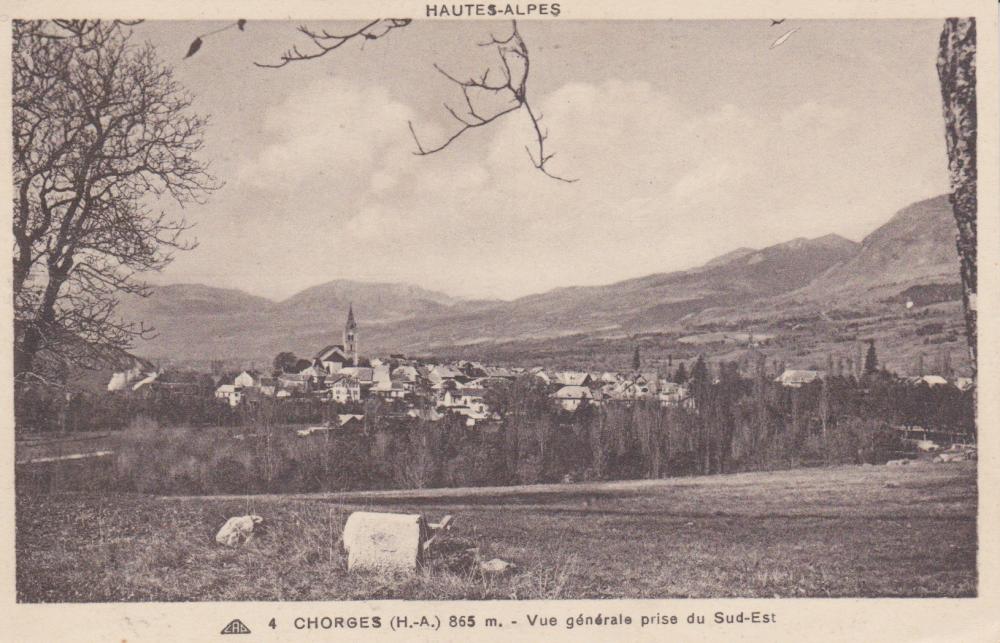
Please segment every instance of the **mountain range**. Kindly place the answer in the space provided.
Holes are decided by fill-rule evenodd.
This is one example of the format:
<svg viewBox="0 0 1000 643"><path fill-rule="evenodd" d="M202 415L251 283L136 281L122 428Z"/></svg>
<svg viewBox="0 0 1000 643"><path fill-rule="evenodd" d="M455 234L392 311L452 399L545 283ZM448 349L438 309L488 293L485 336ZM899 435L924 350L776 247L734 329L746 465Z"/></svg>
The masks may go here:
<svg viewBox="0 0 1000 643"><path fill-rule="evenodd" d="M265 360L284 349L309 356L325 344L338 342L349 303L355 306L362 353L404 352L418 354L450 347L575 335L613 338L653 332L673 332L721 318L741 317L755 312L773 319L793 312L796 308L876 304L917 285L958 283L954 223L947 197L940 196L905 207L859 243L832 234L812 239L801 238L760 249L740 248L692 269L645 276L602 286L566 287L513 300L463 300L412 285L338 280L315 286L279 302L234 290L191 284L160 286L147 299L126 298L120 309L125 319L146 321L156 328L159 335L135 348L136 354L159 359L192 360L224 359Z"/></svg>

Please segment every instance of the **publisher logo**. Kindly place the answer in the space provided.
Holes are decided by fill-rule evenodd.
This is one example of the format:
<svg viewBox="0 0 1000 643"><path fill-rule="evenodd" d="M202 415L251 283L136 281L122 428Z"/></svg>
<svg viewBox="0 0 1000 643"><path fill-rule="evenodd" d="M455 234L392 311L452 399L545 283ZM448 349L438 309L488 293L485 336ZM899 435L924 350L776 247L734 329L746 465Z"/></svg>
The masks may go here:
<svg viewBox="0 0 1000 643"><path fill-rule="evenodd" d="M220 634L250 634L251 630L241 621L238 619L234 619L223 628Z"/></svg>

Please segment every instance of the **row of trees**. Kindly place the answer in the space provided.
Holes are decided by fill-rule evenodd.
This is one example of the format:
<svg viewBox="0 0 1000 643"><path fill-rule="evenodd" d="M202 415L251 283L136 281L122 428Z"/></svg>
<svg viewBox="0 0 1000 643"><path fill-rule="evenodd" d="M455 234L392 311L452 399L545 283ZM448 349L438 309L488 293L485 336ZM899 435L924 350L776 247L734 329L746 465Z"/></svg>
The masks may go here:
<svg viewBox="0 0 1000 643"><path fill-rule="evenodd" d="M850 377L836 377L795 388L783 387L761 373L752 378L742 378L735 364L722 364L717 377L710 377L704 361L698 360L692 369L689 405L663 407L654 401L585 407L570 415L547 406L544 389L525 380L494 391L488 400L500 410L508 471L520 471L518 481L526 482L537 476L523 477L525 457L549 481L565 474L596 478L637 478L684 474L706 474L824 462L871 462L885 459L900 448L893 426L919 426L974 436L974 394L949 387L916 386L879 372L859 382Z"/></svg>
<svg viewBox="0 0 1000 643"><path fill-rule="evenodd" d="M114 462L93 464L107 468L103 476L89 473L66 485L87 484L118 490L163 493L239 493L523 484L572 480L636 479L774 469L816 464L883 462L904 449L895 426L912 425L965 434L974 441L973 394L950 387L917 386L880 374L861 382L841 376L795 388L782 387L767 377L742 378L735 364L725 364L713 377L701 360L692 369L690 403L666 408L653 400L582 407L570 413L555 405L540 380L527 376L490 389L487 398L502 420L469 429L462 416L448 415L438 421L400 417L389 404L373 401L364 406L365 422L353 429L335 429L300 438L287 421L321 422L342 410L327 402L265 400L231 409L225 404L213 404L220 426L168 430L144 420L160 404L161 420L169 420L178 400L165 397L138 402L142 412L121 435ZM128 397L108 396L126 405ZM20 479L38 472L23 470Z"/></svg>

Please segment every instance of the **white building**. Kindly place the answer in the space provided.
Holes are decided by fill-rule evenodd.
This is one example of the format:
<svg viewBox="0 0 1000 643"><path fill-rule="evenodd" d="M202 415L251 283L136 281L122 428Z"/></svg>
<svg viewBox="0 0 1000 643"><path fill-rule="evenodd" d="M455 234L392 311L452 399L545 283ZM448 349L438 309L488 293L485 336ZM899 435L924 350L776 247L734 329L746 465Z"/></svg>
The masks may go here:
<svg viewBox="0 0 1000 643"><path fill-rule="evenodd" d="M352 402L357 402L361 400L361 388L360 383L356 378L348 376L343 376L336 379L330 387L330 395L332 400L342 404Z"/></svg>
<svg viewBox="0 0 1000 643"><path fill-rule="evenodd" d="M234 378L234 385L238 388L250 388L259 387L261 376L257 371L245 370Z"/></svg>
<svg viewBox="0 0 1000 643"><path fill-rule="evenodd" d="M567 411L575 411L582 405L589 404L593 399L593 394L591 390L585 386L573 385L568 385L561 388L552 395L559 403L562 408Z"/></svg>
<svg viewBox="0 0 1000 643"><path fill-rule="evenodd" d="M218 387L215 392L215 399L226 400L233 407L238 406L242 398L242 392L233 384L223 384Z"/></svg>
<svg viewBox="0 0 1000 643"><path fill-rule="evenodd" d="M799 388L814 381L825 378L825 373L821 371L811 370L787 369L774 380L784 386L794 388Z"/></svg>

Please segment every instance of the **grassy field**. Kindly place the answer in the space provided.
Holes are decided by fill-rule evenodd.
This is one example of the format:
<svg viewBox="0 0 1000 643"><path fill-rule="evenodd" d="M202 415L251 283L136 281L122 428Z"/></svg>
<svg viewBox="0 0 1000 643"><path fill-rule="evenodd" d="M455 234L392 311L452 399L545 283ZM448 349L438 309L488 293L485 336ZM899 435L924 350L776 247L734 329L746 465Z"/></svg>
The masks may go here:
<svg viewBox="0 0 1000 643"><path fill-rule="evenodd" d="M904 467L842 467L665 480L524 487L283 496L174 498L145 496L45 495L19 497L17 511L17 595L21 602L78 601L306 600L389 598L444 599L628 598L681 597L974 596L976 592L976 463L921 464ZM358 508L424 513L433 521L448 513L456 515L455 526L420 573L410 578L348 574L338 539L347 514ZM231 550L215 544L213 536L226 518L249 511L263 515L266 528L246 546ZM481 575L469 550L477 547L482 558L499 557L517 564L516 572L500 578Z"/></svg>

